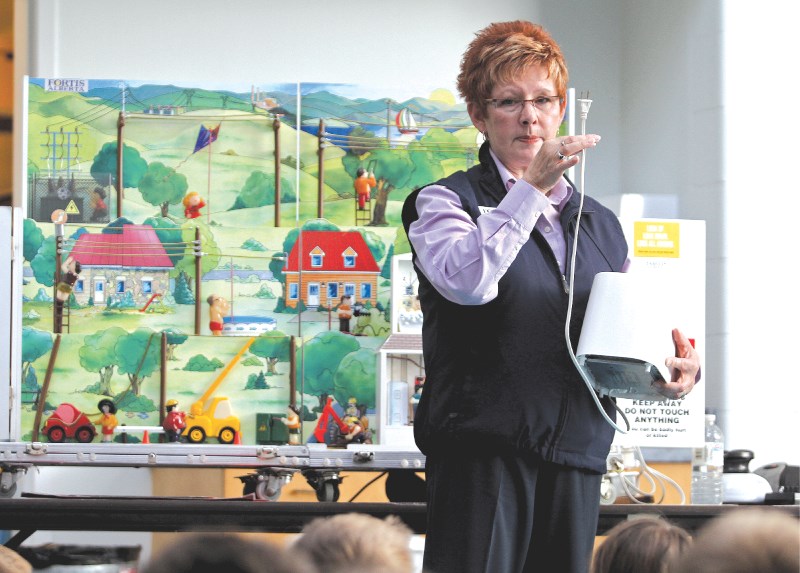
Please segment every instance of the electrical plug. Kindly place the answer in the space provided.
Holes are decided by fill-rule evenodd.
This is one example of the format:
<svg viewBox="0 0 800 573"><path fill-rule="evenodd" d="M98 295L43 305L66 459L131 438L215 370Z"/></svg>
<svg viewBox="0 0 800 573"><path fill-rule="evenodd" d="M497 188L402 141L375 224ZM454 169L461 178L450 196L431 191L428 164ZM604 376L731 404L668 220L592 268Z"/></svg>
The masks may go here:
<svg viewBox="0 0 800 573"><path fill-rule="evenodd" d="M583 121L587 118L588 114L592 101L589 97L589 92L587 91L585 98L582 93L581 96L577 101L579 105L580 111L580 117Z"/></svg>

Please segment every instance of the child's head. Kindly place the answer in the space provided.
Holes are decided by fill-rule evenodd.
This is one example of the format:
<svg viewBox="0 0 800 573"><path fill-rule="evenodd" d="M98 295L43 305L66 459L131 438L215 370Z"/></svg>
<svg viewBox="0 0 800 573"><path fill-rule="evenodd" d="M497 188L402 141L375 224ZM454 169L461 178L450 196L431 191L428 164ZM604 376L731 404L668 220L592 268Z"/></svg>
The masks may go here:
<svg viewBox="0 0 800 573"><path fill-rule="evenodd" d="M198 204L201 199L199 193L193 191L186 194L183 199L183 206L187 207Z"/></svg>

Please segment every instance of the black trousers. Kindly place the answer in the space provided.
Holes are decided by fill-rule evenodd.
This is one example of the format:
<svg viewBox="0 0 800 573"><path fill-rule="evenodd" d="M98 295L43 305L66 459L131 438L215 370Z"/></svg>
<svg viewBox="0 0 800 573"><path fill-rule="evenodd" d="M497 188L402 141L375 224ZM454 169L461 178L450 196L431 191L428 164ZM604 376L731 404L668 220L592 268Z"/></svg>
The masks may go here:
<svg viewBox="0 0 800 573"><path fill-rule="evenodd" d="M598 522L601 475L578 469L519 457L476 454L448 454L426 456L426 475L428 502L427 529L423 567L424 573L586 573L589 566Z"/></svg>

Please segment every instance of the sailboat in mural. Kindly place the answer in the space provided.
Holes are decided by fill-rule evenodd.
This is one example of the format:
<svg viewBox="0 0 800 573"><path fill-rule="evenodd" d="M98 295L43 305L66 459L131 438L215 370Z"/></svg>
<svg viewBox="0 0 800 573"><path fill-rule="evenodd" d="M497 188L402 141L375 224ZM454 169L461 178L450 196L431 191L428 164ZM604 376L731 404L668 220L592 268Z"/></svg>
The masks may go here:
<svg viewBox="0 0 800 573"><path fill-rule="evenodd" d="M406 107L399 112L396 117L396 125L401 134L415 134L420 131L410 110Z"/></svg>

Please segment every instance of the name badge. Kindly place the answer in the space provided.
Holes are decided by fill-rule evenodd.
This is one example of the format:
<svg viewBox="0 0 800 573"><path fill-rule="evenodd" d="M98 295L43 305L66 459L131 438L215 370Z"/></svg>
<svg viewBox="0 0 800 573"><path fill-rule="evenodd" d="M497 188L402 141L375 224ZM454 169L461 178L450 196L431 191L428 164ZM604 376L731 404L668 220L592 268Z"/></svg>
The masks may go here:
<svg viewBox="0 0 800 573"><path fill-rule="evenodd" d="M496 207L480 206L479 205L479 210L481 214L486 214L496 209Z"/></svg>

